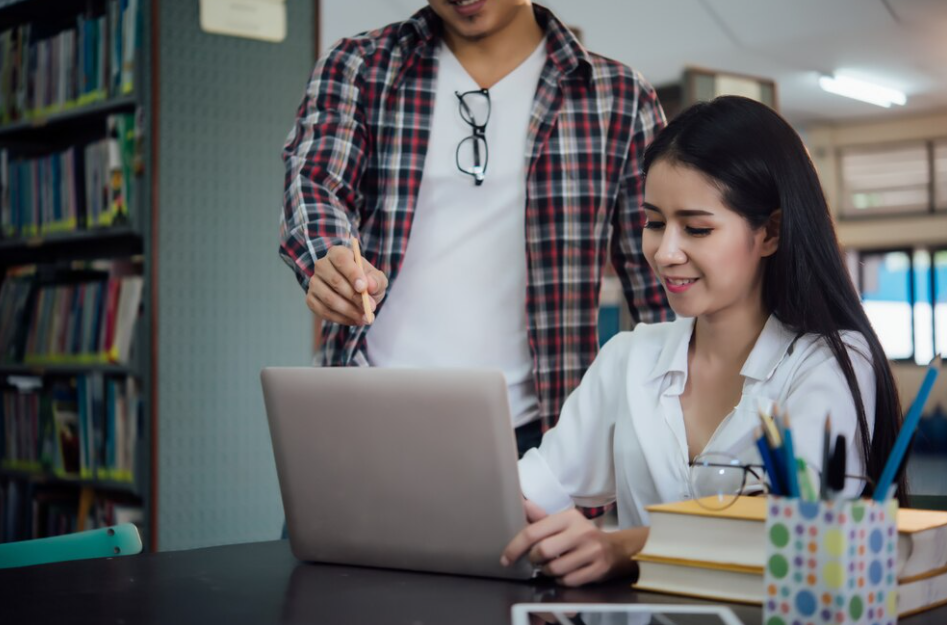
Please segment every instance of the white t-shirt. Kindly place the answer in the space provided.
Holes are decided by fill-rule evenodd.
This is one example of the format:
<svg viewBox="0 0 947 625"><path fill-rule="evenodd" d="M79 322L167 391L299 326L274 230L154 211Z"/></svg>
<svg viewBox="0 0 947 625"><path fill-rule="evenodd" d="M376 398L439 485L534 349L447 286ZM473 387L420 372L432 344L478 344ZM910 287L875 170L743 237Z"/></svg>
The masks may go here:
<svg viewBox="0 0 947 625"><path fill-rule="evenodd" d="M411 231L401 271L392 284L376 320L367 334L367 357L370 365L382 367L441 367L502 369L508 382L514 427L518 427L539 417L526 318L526 293L525 216L528 125L537 84L547 57L544 41L528 58L489 90L491 109L485 130L489 153L484 183L475 187L474 178L458 170L456 152L461 141L472 135L472 129L461 116L457 93L480 89L446 45L441 44L438 54L439 67L430 138ZM472 162L472 148L467 141L462 157Z"/></svg>
<svg viewBox="0 0 947 625"><path fill-rule="evenodd" d="M689 454L680 397L686 385L688 347L695 320L684 317L673 322L636 326L634 331L619 334L605 345L576 390L567 399L557 425L545 434L541 446L528 452L518 465L523 494L551 513L575 504L593 507L616 501L620 529L650 524L646 506L689 498ZM865 463L854 400L840 366L826 341L814 335L797 336L771 315L740 372L744 379L742 398L736 408L722 421L703 451L726 452L750 464L762 462L752 436L759 425L758 409L769 410L773 402L791 416L795 454L810 466L821 471L825 415L832 414L832 437L845 433L847 445L847 474L864 475ZM868 427L873 431L876 387L867 343L860 333L842 332L863 400ZM845 494L854 497L862 484L846 480Z"/></svg>

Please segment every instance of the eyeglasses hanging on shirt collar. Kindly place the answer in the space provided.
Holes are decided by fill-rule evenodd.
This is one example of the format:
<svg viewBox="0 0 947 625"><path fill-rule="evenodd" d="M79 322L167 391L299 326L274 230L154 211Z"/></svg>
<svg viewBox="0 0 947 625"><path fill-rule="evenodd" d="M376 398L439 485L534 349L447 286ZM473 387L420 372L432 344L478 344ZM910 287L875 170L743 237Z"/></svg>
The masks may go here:
<svg viewBox="0 0 947 625"><path fill-rule="evenodd" d="M485 129L490 117L491 109L490 95L487 89L479 89L462 93L455 91L455 95L458 99L461 118L472 128L472 134L461 141L457 147L456 154L456 161L458 169L462 172L473 177L476 185L481 186L484 180L488 161L488 147L485 133Z"/></svg>

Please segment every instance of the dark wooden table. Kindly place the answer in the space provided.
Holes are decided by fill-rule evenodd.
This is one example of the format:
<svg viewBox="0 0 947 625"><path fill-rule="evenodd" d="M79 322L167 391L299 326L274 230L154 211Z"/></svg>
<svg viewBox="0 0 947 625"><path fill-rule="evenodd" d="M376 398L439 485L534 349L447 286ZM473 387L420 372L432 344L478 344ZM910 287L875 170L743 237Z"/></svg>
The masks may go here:
<svg viewBox="0 0 947 625"><path fill-rule="evenodd" d="M285 540L106 559L70 562L0 571L0 625L55 624L136 625L158 623L163 625L212 624L442 625L509 625L512 604L534 602L700 603L695 600L631 590L626 582L616 582L579 589L560 588L547 582L529 583L340 566L299 563L292 555ZM907 623L921 625L947 622L947 607L907 619ZM745 625L758 625L761 620L760 608L730 605Z"/></svg>

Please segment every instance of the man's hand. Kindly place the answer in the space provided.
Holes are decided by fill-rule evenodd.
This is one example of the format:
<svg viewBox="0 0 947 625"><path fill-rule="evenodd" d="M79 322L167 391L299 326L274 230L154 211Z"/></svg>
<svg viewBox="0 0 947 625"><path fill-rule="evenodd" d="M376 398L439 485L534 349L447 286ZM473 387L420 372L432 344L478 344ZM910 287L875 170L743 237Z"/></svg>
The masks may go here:
<svg viewBox="0 0 947 625"><path fill-rule="evenodd" d="M363 325L367 323L362 305L361 293L366 290L371 297L372 312L385 296L388 284L388 278L363 258L364 273L356 266L353 250L341 244L329 249L325 257L317 261L314 266L314 273L309 282L306 300L308 308L321 319L345 325Z"/></svg>

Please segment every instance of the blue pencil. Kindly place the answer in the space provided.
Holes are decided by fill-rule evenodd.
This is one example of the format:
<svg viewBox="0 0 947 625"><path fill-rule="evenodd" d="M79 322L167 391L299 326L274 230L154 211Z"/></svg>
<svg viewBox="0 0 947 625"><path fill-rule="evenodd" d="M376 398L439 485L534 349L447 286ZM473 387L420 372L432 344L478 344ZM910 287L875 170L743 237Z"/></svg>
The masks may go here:
<svg viewBox="0 0 947 625"><path fill-rule="evenodd" d="M756 443L760 453L765 470L769 477L770 483L770 492L774 495L782 495L782 489L777 471L774 463L772 454L765 433L756 439Z"/></svg>
<svg viewBox="0 0 947 625"><path fill-rule="evenodd" d="M873 499L880 502L885 500L888 490L893 482L905 456L910 442L918 425L922 411L939 372L941 365L941 358L939 354L931 362L919 391L905 419L898 436L887 460L874 492Z"/></svg>
<svg viewBox="0 0 947 625"><path fill-rule="evenodd" d="M760 409L758 413L762 428L764 438L764 442L770 453L770 466L766 469L770 473L772 494L786 495L786 476L782 460L782 438L774 418L767 415Z"/></svg>

